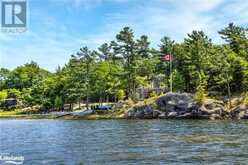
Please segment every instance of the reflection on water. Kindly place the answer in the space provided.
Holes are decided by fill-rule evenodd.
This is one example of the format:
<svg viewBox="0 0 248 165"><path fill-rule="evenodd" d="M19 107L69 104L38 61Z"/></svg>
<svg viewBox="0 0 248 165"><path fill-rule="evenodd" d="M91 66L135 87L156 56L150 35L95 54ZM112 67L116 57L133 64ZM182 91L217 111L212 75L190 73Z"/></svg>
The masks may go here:
<svg viewBox="0 0 248 165"><path fill-rule="evenodd" d="M230 121L182 120L114 120L88 121L75 121L53 120L0 120L0 153L9 153L13 155L23 155L25 158L24 164L32 165L43 164L55 165L58 164L64 165L89 164L112 164L116 165L121 164L125 165L128 164L245 164L248 160L248 124L245 120L240 122Z"/></svg>

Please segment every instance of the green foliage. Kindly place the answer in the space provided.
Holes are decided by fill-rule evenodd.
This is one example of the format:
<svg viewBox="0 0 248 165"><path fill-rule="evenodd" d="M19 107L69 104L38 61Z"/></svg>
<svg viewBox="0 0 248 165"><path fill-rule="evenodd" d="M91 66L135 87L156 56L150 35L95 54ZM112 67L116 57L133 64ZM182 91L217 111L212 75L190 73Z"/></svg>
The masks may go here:
<svg viewBox="0 0 248 165"><path fill-rule="evenodd" d="M209 69L209 61L211 54L210 50L212 49L212 44L210 39L201 31L194 31L190 34L188 34L188 38L185 39L184 43L181 48L179 47L180 51L178 51L175 57L177 59L178 71L182 76L185 81L185 90L189 92L195 92L195 87L197 87L198 86L200 82L199 75L202 71L205 75L208 75Z"/></svg>
<svg viewBox="0 0 248 165"><path fill-rule="evenodd" d="M125 94L124 90L118 90L117 92L117 96L118 100L123 100L125 98Z"/></svg>
<svg viewBox="0 0 248 165"><path fill-rule="evenodd" d="M248 92L245 93L244 104L248 106Z"/></svg>
<svg viewBox="0 0 248 165"><path fill-rule="evenodd" d="M8 83L7 85L8 77L9 77L11 72L7 69L3 68L0 68L0 90L2 90L8 88Z"/></svg>
<svg viewBox="0 0 248 165"><path fill-rule="evenodd" d="M205 78L206 78L204 74L202 73L200 74L199 75L200 82L196 89L196 93L195 91L193 98L198 102L203 102L205 100L206 96L207 95L205 90L207 83Z"/></svg>
<svg viewBox="0 0 248 165"><path fill-rule="evenodd" d="M248 61L243 59L241 60L240 61L241 70L242 78L242 83L241 81L242 86L242 90L244 91L248 91Z"/></svg>
<svg viewBox="0 0 248 165"><path fill-rule="evenodd" d="M248 89L247 86L248 78L247 74L248 66L248 46L247 29L243 27L236 26L232 23L230 23L226 28L222 29L219 33L224 40L228 43L227 47L231 49L230 54L232 55L229 62L231 66L230 66L233 71L232 75L231 75L233 79L230 83L231 84L231 88L235 91L241 92Z"/></svg>
<svg viewBox="0 0 248 165"><path fill-rule="evenodd" d="M204 101L204 100L206 97L206 93L204 87L205 86L202 86L201 84L197 86L196 91L194 95L194 99L198 102L200 102Z"/></svg>
<svg viewBox="0 0 248 165"><path fill-rule="evenodd" d="M230 23L226 28L222 29L219 33L223 39L227 42L232 50L239 55L243 57L247 60L248 60L248 41L246 33L247 33L247 29L246 29L242 27L236 26L232 23Z"/></svg>
<svg viewBox="0 0 248 165"><path fill-rule="evenodd" d="M0 102L6 99L8 95L7 91L5 90L1 91L0 92Z"/></svg>
<svg viewBox="0 0 248 165"><path fill-rule="evenodd" d="M8 90L4 90L0 91L0 107L4 108L8 108L4 105L5 99L10 98L15 98L20 99L21 97L21 92L19 90L15 89L6 89Z"/></svg>
<svg viewBox="0 0 248 165"><path fill-rule="evenodd" d="M58 108L56 109L61 110L63 107L63 101L61 96L56 96L54 103L55 108Z"/></svg>
<svg viewBox="0 0 248 165"><path fill-rule="evenodd" d="M98 50L91 50L87 47L82 47L72 56L66 65L57 69L55 73L51 73L39 67L37 63L33 62L28 63L11 70L0 68L0 98L16 97L28 106L39 105L46 109L56 108L61 110L64 104L70 104L71 109L73 104L82 101L88 104L90 102L102 102L122 100L128 98L128 102L132 105L138 88L142 88L149 90L152 88L161 88L169 91L169 63L161 60L164 55L169 53L173 55L172 67L173 73L173 91L180 92L193 92L196 100L202 101L206 96L207 91L216 91L225 95L235 93L242 93L248 90L248 41L245 28L235 25L231 23L219 32L221 38L225 40L225 44L219 45L213 44L210 38L202 31L193 31L186 37L182 43L177 43L168 37L162 37L157 49L151 48L149 38L145 35L136 38L132 29L125 27L117 34L115 39L109 43L105 43L99 46ZM153 92L150 96L155 96Z"/></svg>
<svg viewBox="0 0 248 165"><path fill-rule="evenodd" d="M173 83L174 81L173 87L174 91L179 92L185 91L184 90L184 86L185 82L184 78L181 74L180 72L179 72L175 69L173 72Z"/></svg>
<svg viewBox="0 0 248 165"><path fill-rule="evenodd" d="M134 105L134 100L133 102L132 98L128 98L127 103L128 106L130 107Z"/></svg>
<svg viewBox="0 0 248 165"><path fill-rule="evenodd" d="M19 66L9 73L5 80L8 88L13 88L21 90L24 88L26 88L31 87L35 80L39 80L44 77L50 74L46 71L45 70L40 68L35 62L30 62L32 63L28 63L22 66Z"/></svg>
<svg viewBox="0 0 248 165"><path fill-rule="evenodd" d="M155 91L153 91L148 95L151 97L156 97L157 95Z"/></svg>
<svg viewBox="0 0 248 165"><path fill-rule="evenodd" d="M33 100L33 98L31 94L32 90L31 88L24 88L22 91L22 97L23 101L27 103L27 104L31 104Z"/></svg>
<svg viewBox="0 0 248 165"><path fill-rule="evenodd" d="M9 89L7 90L8 96L8 98L21 98L21 92L17 89Z"/></svg>

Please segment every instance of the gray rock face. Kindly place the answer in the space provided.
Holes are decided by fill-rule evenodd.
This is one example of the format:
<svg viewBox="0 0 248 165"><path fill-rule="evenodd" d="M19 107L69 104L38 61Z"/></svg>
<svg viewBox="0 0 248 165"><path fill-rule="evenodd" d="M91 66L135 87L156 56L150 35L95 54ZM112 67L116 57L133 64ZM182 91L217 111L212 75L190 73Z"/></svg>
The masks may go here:
<svg viewBox="0 0 248 165"><path fill-rule="evenodd" d="M166 119L167 117L166 113L164 112L163 112L157 117L160 119Z"/></svg>
<svg viewBox="0 0 248 165"><path fill-rule="evenodd" d="M193 99L191 94L185 93L179 94L181 93L169 93L157 99L156 103L159 108L163 111L172 112L179 112L180 115L180 112L186 112L195 109L197 105L196 103Z"/></svg>
<svg viewBox="0 0 248 165"><path fill-rule="evenodd" d="M138 118L142 119L149 118L172 119L210 119L214 120L219 119L223 119L229 117L229 113L225 110L224 103L221 101L210 99L205 100L202 104L195 102L191 94L185 93L167 93L166 95L159 97L156 101L156 105L158 110L154 110L150 107L155 107L147 105L143 106L135 106L129 109L126 115L128 119L129 118ZM239 114L239 118L248 118L248 110L241 113L240 109L236 109L238 110L233 111L234 116Z"/></svg>
<svg viewBox="0 0 248 165"><path fill-rule="evenodd" d="M157 99L156 103L159 109L165 112L166 116L166 118L175 118L179 119L194 118L198 118L199 115L198 110L198 106L197 102L194 101L192 95L187 93L169 93Z"/></svg>
<svg viewBox="0 0 248 165"><path fill-rule="evenodd" d="M237 106L232 109L231 108L230 115L233 120L234 119L248 119L248 106L244 105L241 105Z"/></svg>
<svg viewBox="0 0 248 165"><path fill-rule="evenodd" d="M169 112L167 116L167 117L172 118L177 117L178 113L176 112Z"/></svg>
<svg viewBox="0 0 248 165"><path fill-rule="evenodd" d="M206 99L208 100L205 100L199 108L199 113L200 111L202 115L207 116L211 119L222 119L228 116L226 109L225 111L224 103L221 101L214 100L210 99Z"/></svg>
<svg viewBox="0 0 248 165"><path fill-rule="evenodd" d="M153 110L153 118L158 118L160 114L161 116L162 112L158 110Z"/></svg>
<svg viewBox="0 0 248 165"><path fill-rule="evenodd" d="M133 107L129 109L126 115L127 118L135 118L146 119L157 118L160 112L159 111L155 111L149 106L142 106L138 107Z"/></svg>
<svg viewBox="0 0 248 165"><path fill-rule="evenodd" d="M113 110L120 109L124 107L124 102L122 101L117 102L119 103L114 104L114 106L112 108Z"/></svg>
<svg viewBox="0 0 248 165"><path fill-rule="evenodd" d="M248 119L248 109L241 114L243 115L239 115L239 119Z"/></svg>
<svg viewBox="0 0 248 165"><path fill-rule="evenodd" d="M218 119L222 119L229 115L228 114L225 109L224 104L222 101L220 101L209 99L206 100L202 103L201 104L194 101L192 95L187 93L181 93L183 94L175 93L169 93L159 98L156 103L160 109L166 112L167 116L167 118L188 119L194 118L201 119L214 119L212 120Z"/></svg>
<svg viewBox="0 0 248 165"><path fill-rule="evenodd" d="M217 120L222 119L222 116L218 114L211 114L210 117L211 120Z"/></svg>

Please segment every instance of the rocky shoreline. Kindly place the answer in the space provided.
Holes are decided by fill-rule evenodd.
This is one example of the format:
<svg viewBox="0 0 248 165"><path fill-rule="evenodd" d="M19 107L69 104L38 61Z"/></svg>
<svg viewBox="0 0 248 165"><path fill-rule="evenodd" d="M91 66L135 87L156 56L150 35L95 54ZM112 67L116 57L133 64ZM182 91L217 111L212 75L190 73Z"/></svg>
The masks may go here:
<svg viewBox="0 0 248 165"><path fill-rule="evenodd" d="M139 102L135 104L129 104L126 102L120 102L115 105L112 110L105 111L85 110L76 111L70 112L58 112L27 114L9 114L5 115L0 113L0 118L7 118L30 119L84 119L88 120L107 119L208 119L212 120L237 119L248 119L248 106L244 104L243 99L245 99L241 97L234 99L233 108L229 109L227 107L227 103L224 103L224 101L213 99L206 99L200 103L194 100L192 94L186 93L168 93L161 96L147 99ZM26 112L27 108L22 111Z"/></svg>
<svg viewBox="0 0 248 165"><path fill-rule="evenodd" d="M211 99L207 99L200 103L196 102L191 94L185 93L168 93L158 98L153 102L149 104L141 105L136 105L128 109L127 113L125 115L126 118L133 119L209 119L213 120L230 119L248 119L248 106L241 104L237 106L230 110L226 109L224 102L222 101Z"/></svg>

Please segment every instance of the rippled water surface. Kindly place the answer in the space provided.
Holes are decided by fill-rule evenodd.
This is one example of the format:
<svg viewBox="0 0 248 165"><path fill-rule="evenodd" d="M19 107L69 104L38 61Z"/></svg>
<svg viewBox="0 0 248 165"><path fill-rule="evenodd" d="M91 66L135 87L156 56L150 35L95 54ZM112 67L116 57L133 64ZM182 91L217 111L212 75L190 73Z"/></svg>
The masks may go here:
<svg viewBox="0 0 248 165"><path fill-rule="evenodd" d="M9 153L12 155L22 155L25 159L24 164L33 165L43 164L50 165L55 165L104 164L108 165L129 164L244 164L248 163L248 122L244 121L239 122L231 121L184 120L110 120L88 121L45 120L0 120L0 153Z"/></svg>

